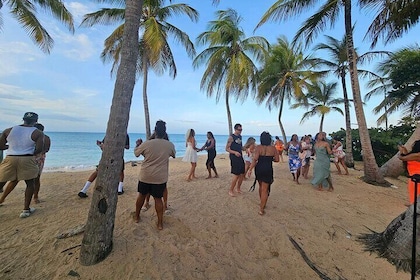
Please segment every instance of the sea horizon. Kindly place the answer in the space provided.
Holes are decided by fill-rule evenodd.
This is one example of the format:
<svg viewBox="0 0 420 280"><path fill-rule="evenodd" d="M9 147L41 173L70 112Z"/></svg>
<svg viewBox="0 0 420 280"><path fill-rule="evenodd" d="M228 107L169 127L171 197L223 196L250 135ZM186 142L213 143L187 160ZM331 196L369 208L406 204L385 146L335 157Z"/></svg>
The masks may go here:
<svg viewBox="0 0 420 280"><path fill-rule="evenodd" d="M102 152L95 142L104 138L105 133L89 132L50 132L46 131L45 134L51 138L51 146L50 150L47 154L43 172L66 172L92 170L99 164ZM130 140L130 148L124 151L124 159L125 163L133 161L141 161L143 157L135 157L134 153L135 141L139 138L146 139L145 133L128 133ZM182 158L185 153L185 134L169 134L169 140L175 145L176 153L176 158ZM225 147L228 139L228 135L214 135L216 142L216 150L217 154L227 154ZM197 147L200 148L204 145L207 139L206 134L198 134L195 136L197 143ZM252 135L242 135L244 143L249 137L253 137L259 140L258 136ZM198 155L207 155L207 151L201 151ZM4 156L7 156L7 150L4 150Z"/></svg>

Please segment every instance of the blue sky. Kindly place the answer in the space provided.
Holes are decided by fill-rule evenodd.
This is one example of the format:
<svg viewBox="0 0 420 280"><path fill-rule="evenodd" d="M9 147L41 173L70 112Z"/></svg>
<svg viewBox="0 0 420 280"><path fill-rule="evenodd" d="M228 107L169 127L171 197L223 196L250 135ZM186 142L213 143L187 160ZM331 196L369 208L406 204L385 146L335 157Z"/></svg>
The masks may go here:
<svg viewBox="0 0 420 280"><path fill-rule="evenodd" d="M10 18L8 6L4 6L0 11L3 21L3 27L0 33L0 130L21 123L24 111L33 111L39 113L39 121L45 125L47 131L56 131L105 132L107 124L115 80L110 74L111 64L103 64L99 58L105 39L115 27L98 25L92 28L76 28L75 35L71 34L57 21L39 12L40 18L56 42L50 55L44 54L30 39L14 18ZM197 133L203 134L210 130L217 134L228 134L228 129L225 105L223 101L216 103L215 98L207 98L206 93L200 90L200 82L204 67L194 70L190 59L182 48L172 41L171 43L178 69L178 76L173 80L166 73L159 77L150 72L148 92L150 116L152 127L156 120L161 119L166 120L169 133L183 133L190 128L194 128ZM270 43L274 43L277 37L284 35L291 41L296 31L307 16L284 23L267 23L253 33L254 28L265 11L273 4L275 0L248 0L234 1L222 0L218 7L211 4L212 0L195 0L175 1L189 4L201 14L198 24L175 16L170 22L188 33L193 43L198 34L206 30L207 23L215 18L215 10L233 8L243 17L242 26L247 37L255 35L264 36ZM245 135L258 135L264 130L270 131L272 135L279 135L278 110L268 111L264 104L259 105L250 97L243 103L237 103L232 99L230 103L233 123L242 123ZM300 136L308 133L315 134L319 126L320 117L314 117L300 124L304 110L291 110L286 104L282 119L288 136L296 133ZM144 133L145 129L142 96L142 81L139 79L134 90L128 131L132 133ZM363 40L365 29L373 17L374 12L359 14L355 6L353 16L356 23L355 44L360 54L368 51L369 42ZM84 14L95 11L102 7L110 7L91 1L66 1L65 4L72 13L78 26ZM415 43L420 30L418 26L394 43L386 46L379 44L376 50L394 50ZM324 130L328 133L336 131L345 126L344 117L337 113L331 113L325 117ZM368 127L376 127L376 117L371 111L380 101L380 97L372 99L365 107L365 111ZM324 34L341 39L344 31L343 25L339 22L334 30L327 30ZM394 124L400 119L400 114L394 114L389 121ZM351 109L353 128L357 127L353 107ZM363 81L361 81L362 91L366 92ZM338 86L337 97L342 94ZM204 47L197 47L198 54ZM316 42L322 41L322 34ZM374 70L373 62L369 67ZM339 81L330 77L330 81Z"/></svg>

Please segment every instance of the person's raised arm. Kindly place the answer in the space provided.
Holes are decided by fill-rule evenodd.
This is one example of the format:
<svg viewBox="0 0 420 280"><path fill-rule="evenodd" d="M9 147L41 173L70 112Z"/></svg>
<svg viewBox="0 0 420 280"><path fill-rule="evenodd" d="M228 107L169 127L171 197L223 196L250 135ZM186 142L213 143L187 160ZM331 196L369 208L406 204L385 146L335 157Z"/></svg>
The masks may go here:
<svg viewBox="0 0 420 280"><path fill-rule="evenodd" d="M138 157L140 156L142 152L141 147L142 142L143 144L143 140L141 139L137 139L136 142L136 146L134 150L134 154L137 158Z"/></svg>
<svg viewBox="0 0 420 280"><path fill-rule="evenodd" d="M8 149L7 140L8 139L6 139L10 132L12 128L7 128L9 129L5 129L0 135L0 150L6 150Z"/></svg>

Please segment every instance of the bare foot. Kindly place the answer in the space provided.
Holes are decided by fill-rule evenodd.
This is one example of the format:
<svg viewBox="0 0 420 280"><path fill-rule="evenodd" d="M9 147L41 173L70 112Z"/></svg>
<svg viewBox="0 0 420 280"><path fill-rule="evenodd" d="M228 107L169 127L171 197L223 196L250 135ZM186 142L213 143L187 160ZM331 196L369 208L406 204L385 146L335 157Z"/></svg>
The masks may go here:
<svg viewBox="0 0 420 280"><path fill-rule="evenodd" d="M163 225L158 223L157 224L157 229L159 230L163 230Z"/></svg>
<svg viewBox="0 0 420 280"><path fill-rule="evenodd" d="M317 190L318 191L323 191L323 188L322 187L318 187Z"/></svg>
<svg viewBox="0 0 420 280"><path fill-rule="evenodd" d="M331 192L335 189L333 187L329 187L328 190L330 192Z"/></svg>
<svg viewBox="0 0 420 280"><path fill-rule="evenodd" d="M139 223L140 219L140 216L136 216L135 213L133 216L135 223Z"/></svg>
<svg viewBox="0 0 420 280"><path fill-rule="evenodd" d="M219 176L217 174L213 177L215 178L219 178Z"/></svg>
<svg viewBox="0 0 420 280"><path fill-rule="evenodd" d="M235 194L231 191L228 192L228 193L231 197L235 197Z"/></svg>
<svg viewBox="0 0 420 280"><path fill-rule="evenodd" d="M242 192L239 188L236 192L239 194L242 194Z"/></svg>
<svg viewBox="0 0 420 280"><path fill-rule="evenodd" d="M210 175L209 176L204 179L208 179L212 178Z"/></svg>
<svg viewBox="0 0 420 280"><path fill-rule="evenodd" d="M193 180L191 178L187 178L186 181L189 182Z"/></svg>
<svg viewBox="0 0 420 280"><path fill-rule="evenodd" d="M261 214L261 216L265 214L265 211L264 210L260 210L258 213L260 216Z"/></svg>
<svg viewBox="0 0 420 280"><path fill-rule="evenodd" d="M33 199L34 203L39 204L40 202L41 201L37 198L35 198Z"/></svg>

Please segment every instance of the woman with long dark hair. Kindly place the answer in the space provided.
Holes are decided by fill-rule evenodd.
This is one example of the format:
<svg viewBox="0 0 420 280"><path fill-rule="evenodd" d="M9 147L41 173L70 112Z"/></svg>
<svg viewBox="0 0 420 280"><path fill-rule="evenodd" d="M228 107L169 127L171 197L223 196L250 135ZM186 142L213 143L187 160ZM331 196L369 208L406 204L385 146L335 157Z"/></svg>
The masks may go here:
<svg viewBox="0 0 420 280"><path fill-rule="evenodd" d="M212 132L208 130L207 135L207 140L203 147L199 150L206 150L208 154L208 156L206 162L206 167L208 171L208 176L206 179L212 178L211 171L212 170L213 170L215 174L214 178L218 178L218 174L214 163L214 160L216 156L216 141Z"/></svg>
<svg viewBox="0 0 420 280"><path fill-rule="evenodd" d="M252 163L248 172L248 176L251 175L251 171L255 166L255 175L259 185L260 206L259 215L265 215L265 209L268 197L270 191L270 187L273 182L273 171L272 162L279 162L279 154L276 148L272 144L272 140L271 135L267 132L262 132L260 138L261 145L256 146Z"/></svg>

